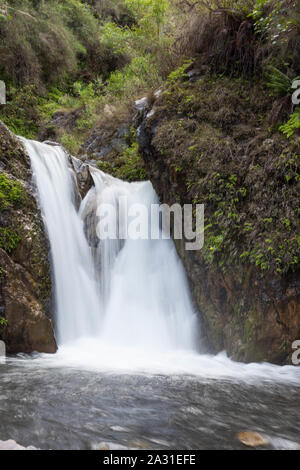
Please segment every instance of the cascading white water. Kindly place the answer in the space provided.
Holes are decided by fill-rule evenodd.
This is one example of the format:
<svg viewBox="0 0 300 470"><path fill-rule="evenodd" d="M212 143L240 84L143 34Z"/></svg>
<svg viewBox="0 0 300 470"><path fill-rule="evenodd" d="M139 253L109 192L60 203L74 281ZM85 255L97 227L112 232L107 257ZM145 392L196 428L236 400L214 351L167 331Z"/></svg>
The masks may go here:
<svg viewBox="0 0 300 470"><path fill-rule="evenodd" d="M95 184L82 202L78 212L76 208L76 195L75 176L69 165L68 157L63 148L22 139L30 157L38 192L38 198L50 241L56 304L56 327L60 348L54 358L42 359L50 366L56 362L104 370L133 370L159 372L189 373L209 377L226 377L256 381L261 379L300 382L299 374L293 366L280 367L268 364L241 364L233 362L223 353L216 356L199 354L195 347L197 326L189 295L185 274L172 242L168 240L101 240L96 249L89 246L88 239L93 238L97 222L96 210L102 203L109 203L117 208L119 196L127 196L128 205L138 202L147 206L158 201L151 183L126 183L111 177L96 169L90 168ZM83 225L89 217L93 219L88 229Z"/></svg>
<svg viewBox="0 0 300 470"><path fill-rule="evenodd" d="M38 194L43 217L50 241L53 270L53 278L55 290L56 314L56 327L59 345L76 339L80 336L92 336L100 333L100 303L95 278L94 265L89 247L83 231L83 223L78 214L75 207L74 182L68 164L68 157L62 148L58 146L52 146L33 141L22 139L30 157L34 176L38 190Z"/></svg>
<svg viewBox="0 0 300 470"><path fill-rule="evenodd" d="M162 352L174 350L193 350L195 346L196 318L193 312L184 271L171 240L153 240L149 237L145 240L138 240L126 239L122 244L122 240L103 240L99 243L98 254L101 261L102 296L104 300L104 320L101 335L101 339L106 342L125 347L129 346L155 352ZM127 201L128 211L133 204L138 203L147 208L150 215L151 204L158 203L156 195L150 182L136 183L127 183L108 176L98 170L91 169L95 185L95 193L92 189L92 197L96 197L96 205L109 204L115 207L115 213L119 212L119 197L123 196ZM121 218L124 222L127 218L127 214L123 213Z"/></svg>
<svg viewBox="0 0 300 470"><path fill-rule="evenodd" d="M68 157L62 148L24 140L26 148L30 156L39 195L42 212L50 239L54 275L55 295L57 307L56 319L59 345L80 338L93 336L107 346L136 348L147 352L147 354L180 350L194 350L196 324L184 272L172 242L168 240L104 240L99 243L97 254L99 272L97 275L83 227L83 220L86 210L91 206L97 207L103 203L110 203L117 209L119 196L127 196L128 206L138 202L150 208L150 204L158 202L154 191L150 182L129 184L111 177L95 169L91 169L95 185L88 194L77 213L74 202L74 183L68 163Z"/></svg>

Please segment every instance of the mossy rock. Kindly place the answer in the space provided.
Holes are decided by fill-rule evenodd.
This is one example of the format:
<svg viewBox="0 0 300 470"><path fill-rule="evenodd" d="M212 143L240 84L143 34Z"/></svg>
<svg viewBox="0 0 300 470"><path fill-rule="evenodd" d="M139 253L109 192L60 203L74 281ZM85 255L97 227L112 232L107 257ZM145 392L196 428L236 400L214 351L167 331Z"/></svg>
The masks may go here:
<svg viewBox="0 0 300 470"><path fill-rule="evenodd" d="M47 352L55 352L56 346L51 320L46 316L50 314L51 290L51 281L49 255L49 244L45 232L41 215L34 196L35 189L33 185L29 158L19 140L0 121L0 165L2 171L0 175L0 273L0 305L5 312L0 316L5 319L5 324L1 328L1 334L5 340L8 352L31 352L35 350Z"/></svg>

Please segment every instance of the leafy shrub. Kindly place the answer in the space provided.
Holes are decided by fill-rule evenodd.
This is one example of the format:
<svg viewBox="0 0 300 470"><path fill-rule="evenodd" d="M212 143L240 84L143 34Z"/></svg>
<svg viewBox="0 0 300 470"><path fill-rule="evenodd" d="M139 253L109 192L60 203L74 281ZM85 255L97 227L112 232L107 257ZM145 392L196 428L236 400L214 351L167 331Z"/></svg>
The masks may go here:
<svg viewBox="0 0 300 470"><path fill-rule="evenodd" d="M72 35L67 29L62 26L60 21L52 17L47 20L38 20L32 16L15 13L11 20L0 25L0 35L1 39L0 54L0 62L4 71L6 80L25 85L30 85L34 84L42 90L44 89L44 83L53 83L58 81L62 81L66 74L71 72L76 66L76 52Z"/></svg>
<svg viewBox="0 0 300 470"><path fill-rule="evenodd" d="M289 76L282 72L276 67L269 65L267 71L266 75L268 80L267 85L272 91L274 93L278 95L283 95L283 96L287 94L292 93L292 85L294 81L298 79L298 77L294 79L290 79Z"/></svg>
<svg viewBox="0 0 300 470"><path fill-rule="evenodd" d="M60 139L63 146L72 154L76 154L78 151L81 143L80 140L73 135L64 132Z"/></svg>
<svg viewBox="0 0 300 470"><path fill-rule="evenodd" d="M247 77L252 77L254 73L263 74L266 66L271 64L289 66L291 62L295 40L298 34L299 14L299 8L294 1L286 0L218 0L214 1L202 0L196 0L192 3L197 7L191 9L191 2L183 0L180 4L185 4L188 12L187 17L179 42L179 53L189 55L201 54L203 63L210 66L213 71L219 73L242 74Z"/></svg>
<svg viewBox="0 0 300 470"><path fill-rule="evenodd" d="M279 130L283 132L286 136L288 138L293 137L296 132L300 130L300 108L297 108L295 112L291 115L289 121L285 124L279 127Z"/></svg>
<svg viewBox="0 0 300 470"><path fill-rule="evenodd" d="M143 57L136 57L122 70L115 71L110 76L106 88L106 93L118 97L124 96L128 97L138 93L149 88L154 88L160 85L162 80L156 68L153 64L151 55L147 55Z"/></svg>
<svg viewBox="0 0 300 470"><path fill-rule="evenodd" d="M37 93L36 87L33 85L26 85L25 87L19 88L12 86L8 87L7 100L7 104L0 107L1 112L0 116L5 123L14 133L30 138L34 138L37 132L41 117L40 115L39 108L40 99Z"/></svg>
<svg viewBox="0 0 300 470"><path fill-rule="evenodd" d="M48 84L62 85L68 77L77 73L79 69L85 69L89 75L110 71L117 67L122 58L114 56L113 52L102 44L99 32L99 21L95 17L89 5L85 2L78 0L66 0L62 2L51 0L44 2L32 2L25 0L13 3L9 8L11 19L0 23L0 61L3 73L7 82L11 81L15 84L35 84L43 92Z"/></svg>
<svg viewBox="0 0 300 470"><path fill-rule="evenodd" d="M143 181L147 179L147 174L145 168L144 163L139 153L139 148L138 143L136 137L136 131L132 128L129 136L128 136L131 142L121 155L116 156L112 159L98 161L98 168L103 171L110 174L115 177L121 179L131 182L138 181Z"/></svg>

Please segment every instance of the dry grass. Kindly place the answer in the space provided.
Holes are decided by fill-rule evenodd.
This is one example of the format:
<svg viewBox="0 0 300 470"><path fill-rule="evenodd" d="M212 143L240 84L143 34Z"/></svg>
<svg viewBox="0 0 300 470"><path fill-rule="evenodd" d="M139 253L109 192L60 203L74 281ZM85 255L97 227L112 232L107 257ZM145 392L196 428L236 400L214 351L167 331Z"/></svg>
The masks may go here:
<svg viewBox="0 0 300 470"><path fill-rule="evenodd" d="M242 2L225 0L218 0L214 1L202 0L193 3L183 0L179 4L185 5L186 19L177 42L179 55L192 56L198 54L201 58L201 62L209 65L212 71L218 73L228 72L232 75L236 73L249 78L258 73L262 73L267 63L273 62L278 63L293 53L300 28L299 14L300 2L289 0L283 2L280 12L273 13L272 1L266 4L263 10L263 17L272 19L265 32L261 33L255 29L255 21L249 15L255 4L255 0L246 0ZM277 23L291 20L291 26L278 35L277 41L272 40L278 32Z"/></svg>

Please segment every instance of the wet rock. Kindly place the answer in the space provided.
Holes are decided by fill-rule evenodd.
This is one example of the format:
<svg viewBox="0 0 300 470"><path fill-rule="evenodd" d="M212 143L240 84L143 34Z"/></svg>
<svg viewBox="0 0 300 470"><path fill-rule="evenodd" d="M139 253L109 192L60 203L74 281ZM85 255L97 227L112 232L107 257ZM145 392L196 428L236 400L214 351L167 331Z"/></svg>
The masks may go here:
<svg viewBox="0 0 300 470"><path fill-rule="evenodd" d="M131 120L126 120L123 122L115 123L116 119L116 115L108 115L105 122L94 130L87 141L82 145L82 152L86 153L96 159L102 159L102 157L109 157L113 158L114 156L119 155L128 147L128 137L130 134Z"/></svg>
<svg viewBox="0 0 300 470"><path fill-rule="evenodd" d="M147 108L149 104L148 105L148 101L147 97L143 97L142 99L138 100L135 102L135 106L138 111L142 111L146 109Z"/></svg>
<svg viewBox="0 0 300 470"><path fill-rule="evenodd" d="M20 450L37 450L35 447L31 446L27 447L27 448L20 445L16 443L16 441L9 439L11 440L4 441L0 441L0 451L3 450L15 451Z"/></svg>
<svg viewBox="0 0 300 470"><path fill-rule="evenodd" d="M62 135L65 131L69 131L73 129L77 126L77 121L80 117L82 112L82 108L78 108L78 109L70 111L59 111L53 114L51 121L46 124L41 130L38 137L40 141L55 140Z"/></svg>
<svg viewBox="0 0 300 470"><path fill-rule="evenodd" d="M171 90L172 100L169 93L162 93L154 102L155 113L144 110L136 124L138 141L148 177L151 181L161 202L171 205L175 203L192 204L196 200L205 204L205 223L209 228L211 221L219 228L213 228L214 232L219 231L220 239L226 237L227 257L225 261L223 247L218 255L208 253L207 244L202 251L185 251L185 241L175 240L175 245L185 267L200 320L202 336L201 345L215 353L225 349L232 359L245 362L258 362L265 361L281 364L291 363L292 342L300 338L300 288L299 265L294 267L295 272L279 274L274 266L262 272L252 260L240 262L240 255L256 246L258 233L263 230L265 234L264 239L274 239L279 227L258 227L259 221L266 220L279 221L288 216L297 225L294 213L298 198L296 184L290 180L288 188L280 170L280 157L287 144L281 135L273 134L271 139L268 129L257 128L257 115L249 113L248 95L245 102L241 103L237 93L220 80L211 83L203 78L202 82L188 83L183 92L180 87ZM222 190L212 182L218 173L224 179L229 173L241 176L246 197L236 197L238 223L231 226L230 217L226 217L227 211L222 209L223 216L222 225L214 219L218 199L228 205L229 193L226 188ZM247 238L241 229L246 221L253 228ZM293 240L291 229L282 234L282 238ZM290 192L283 205L281 190ZM226 109L226 115L220 115L220 109ZM185 98L187 102L186 108L182 104ZM257 103L259 115L260 99Z"/></svg>
<svg viewBox="0 0 300 470"><path fill-rule="evenodd" d="M266 446L270 444L268 439L264 437L260 434L256 432L252 432L248 431L250 432L239 432L237 435L238 440L244 444L245 446L252 447Z"/></svg>
<svg viewBox="0 0 300 470"><path fill-rule="evenodd" d="M75 187L77 186L78 191L76 196L74 197L78 199L78 194L83 199L94 184L93 179L90 173L89 166L87 163L84 163L80 160L70 155L71 166L74 171L76 178L76 182ZM76 203L80 205L79 199Z"/></svg>
<svg viewBox="0 0 300 470"><path fill-rule="evenodd" d="M61 144L57 142L49 140L47 140L42 143L53 146L61 146Z"/></svg>
<svg viewBox="0 0 300 470"><path fill-rule="evenodd" d="M2 284L2 293L5 304L5 317L7 324L3 332L3 338L8 352L13 353L23 352L30 353L34 351L50 353L55 353L57 348L54 336L53 327L51 321L45 314L42 304L37 297L39 291L39 287L37 283L32 277L20 264L14 263L4 250L0 249L0 265L5 271L5 280Z"/></svg>
<svg viewBox="0 0 300 470"><path fill-rule="evenodd" d="M12 241L0 247L0 298L1 316L6 319L7 324L1 331L2 339L6 342L7 353L30 353L34 351L52 353L57 349L52 321L49 317L51 309L51 280L49 256L49 243L46 235L42 218L34 196L36 190L33 183L29 157L21 144L2 122L0 124L0 161L3 165L3 170L8 178L18 183L22 189L22 196L18 203L9 205L6 209L0 211L0 230L8 230Z"/></svg>
<svg viewBox="0 0 300 470"><path fill-rule="evenodd" d="M129 448L120 444L109 442L101 442L98 444L93 445L93 450L105 450L103 451L110 450L129 450Z"/></svg>

